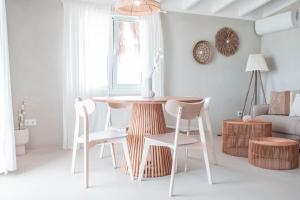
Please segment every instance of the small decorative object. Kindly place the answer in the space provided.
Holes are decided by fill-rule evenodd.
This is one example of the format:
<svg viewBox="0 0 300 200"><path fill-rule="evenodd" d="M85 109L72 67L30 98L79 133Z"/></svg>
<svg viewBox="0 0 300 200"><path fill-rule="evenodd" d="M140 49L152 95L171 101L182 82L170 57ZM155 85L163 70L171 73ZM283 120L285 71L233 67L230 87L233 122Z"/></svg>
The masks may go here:
<svg viewBox="0 0 300 200"><path fill-rule="evenodd" d="M21 106L21 107L18 111L18 126L16 130L15 131L15 137L16 151L16 155L23 155L27 152L25 150L25 146L29 141L29 130L26 128L25 123L25 117L26 113L25 108L25 102L23 99Z"/></svg>
<svg viewBox="0 0 300 200"><path fill-rule="evenodd" d="M201 64L208 64L211 60L212 55L211 46L209 42L204 40L197 42L197 43L194 47L193 52L193 56L196 61Z"/></svg>
<svg viewBox="0 0 300 200"><path fill-rule="evenodd" d="M152 15L157 13L160 12L160 4L158 1L152 0L117 0L115 7L116 14L117 13L122 15L131 16L141 16Z"/></svg>
<svg viewBox="0 0 300 200"><path fill-rule="evenodd" d="M22 130L26 128L25 125L25 113L26 115L25 108L25 101L23 100L21 105L21 109L18 110L18 130Z"/></svg>
<svg viewBox="0 0 300 200"><path fill-rule="evenodd" d="M253 97L251 102L250 103L250 109L249 113L251 113L252 107L253 105L257 105L258 101L258 95L259 89L261 89L263 98L264 98L264 102L266 105L266 97L261 76L261 72L265 72L269 71L268 67L262 54L250 54L248 58L246 69L246 72L252 72L247 91L243 106L242 115L243 116L244 115L246 111L246 107L248 99L248 96ZM252 91L251 86L253 85L254 89Z"/></svg>
<svg viewBox="0 0 300 200"><path fill-rule="evenodd" d="M149 75L144 77L144 89L142 93L142 96L146 98L151 98L155 96L155 94L153 90L152 89L152 81L153 75L156 69L158 68L159 64L161 58L163 58L163 53L161 49L159 49L156 54L153 61L154 65Z"/></svg>
<svg viewBox="0 0 300 200"><path fill-rule="evenodd" d="M218 31L215 37L216 43L216 47L219 52L220 53L225 56L231 56L235 54L239 48L239 38L235 31L230 28L226 27L224 27Z"/></svg>
<svg viewBox="0 0 300 200"><path fill-rule="evenodd" d="M153 92L152 89L152 77L146 77L144 80L144 90L142 96L146 98L151 98L155 96L154 90Z"/></svg>
<svg viewBox="0 0 300 200"><path fill-rule="evenodd" d="M26 153L26 149L25 147L26 145L29 141L29 130L27 128L23 128L25 129L15 130L15 137L16 151L16 155L24 155Z"/></svg>
<svg viewBox="0 0 300 200"><path fill-rule="evenodd" d="M244 117L242 118L244 122L247 122L252 120L252 117L249 115L244 115L246 116L242 116Z"/></svg>

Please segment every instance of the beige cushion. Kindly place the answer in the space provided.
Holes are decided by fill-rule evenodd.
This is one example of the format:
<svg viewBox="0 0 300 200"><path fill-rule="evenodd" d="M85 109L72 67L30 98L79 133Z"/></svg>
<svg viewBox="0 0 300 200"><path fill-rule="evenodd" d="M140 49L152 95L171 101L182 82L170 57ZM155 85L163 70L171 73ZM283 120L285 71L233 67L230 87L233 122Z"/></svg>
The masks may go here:
<svg viewBox="0 0 300 200"><path fill-rule="evenodd" d="M272 92L271 95L271 100L270 102L268 114L271 115L289 115L290 109L290 91L285 91L281 92Z"/></svg>

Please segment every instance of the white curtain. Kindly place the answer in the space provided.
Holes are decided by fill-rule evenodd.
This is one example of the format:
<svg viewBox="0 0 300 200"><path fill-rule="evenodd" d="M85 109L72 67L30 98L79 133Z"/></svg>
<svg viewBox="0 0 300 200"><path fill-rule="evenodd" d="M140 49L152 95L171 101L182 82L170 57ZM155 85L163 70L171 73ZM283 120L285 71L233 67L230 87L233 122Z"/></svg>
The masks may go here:
<svg viewBox="0 0 300 200"><path fill-rule="evenodd" d="M75 116L74 107L74 101L76 97L86 98L90 98L94 96L100 96L107 95L108 90L107 79L107 73L109 41L109 37L111 25L111 21L110 8L106 6L88 1L79 1L63 0L64 14L64 47L65 57L64 70L65 68L64 77L63 106L63 118L64 134L63 147L66 149L72 148ZM104 116L106 112L104 106L98 105L97 108L97 115L93 117L94 129L100 129L103 125Z"/></svg>
<svg viewBox="0 0 300 200"><path fill-rule="evenodd" d="M142 20L144 20L144 26L145 26L143 35L145 54L145 58L146 62L145 66L143 70L143 77L149 77L155 65L155 60L158 61L157 65L152 76L153 90L155 92L155 96L164 96L164 57L163 36L161 18L160 14L153 15L142 17ZM161 58L157 59L157 57L158 56Z"/></svg>
<svg viewBox="0 0 300 200"><path fill-rule="evenodd" d="M15 141L13 119L12 101L11 94L10 73L9 58L8 47L7 34L6 11L5 4L5 0L0 0L0 173L8 173L8 171L12 171L16 170L16 162Z"/></svg>

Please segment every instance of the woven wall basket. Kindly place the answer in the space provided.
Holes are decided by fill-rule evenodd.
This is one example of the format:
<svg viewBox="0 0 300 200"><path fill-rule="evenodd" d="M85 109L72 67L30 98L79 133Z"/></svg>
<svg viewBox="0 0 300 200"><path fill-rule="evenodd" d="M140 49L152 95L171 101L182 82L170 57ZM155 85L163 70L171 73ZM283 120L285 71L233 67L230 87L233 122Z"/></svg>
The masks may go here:
<svg viewBox="0 0 300 200"><path fill-rule="evenodd" d="M218 31L215 37L215 44L218 51L220 53L225 56L231 56L235 54L238 51L239 47L239 38L235 31L230 28L226 27L224 27Z"/></svg>
<svg viewBox="0 0 300 200"><path fill-rule="evenodd" d="M210 43L207 41L203 41L205 40L197 42L195 46L194 47L193 52L193 56L196 61L201 64L207 64L211 61L212 57L212 52Z"/></svg>

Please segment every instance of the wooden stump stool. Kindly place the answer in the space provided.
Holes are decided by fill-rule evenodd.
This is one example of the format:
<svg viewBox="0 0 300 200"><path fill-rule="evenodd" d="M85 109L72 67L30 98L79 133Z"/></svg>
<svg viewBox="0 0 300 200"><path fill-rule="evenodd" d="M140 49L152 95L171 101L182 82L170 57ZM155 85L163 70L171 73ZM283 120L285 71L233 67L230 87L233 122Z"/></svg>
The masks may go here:
<svg viewBox="0 0 300 200"><path fill-rule="evenodd" d="M248 158L248 162L258 167L269 169L276 169L280 170L285 169L294 169L299 167L299 159L298 146L298 142L291 140L283 138L269 137L265 137L261 138L256 138L250 139L249 144Z"/></svg>
<svg viewBox="0 0 300 200"><path fill-rule="evenodd" d="M272 135L272 123L259 120L243 121L244 120L234 119L232 120L226 120L223 122L222 133L222 148L223 152L231 155L236 156L247 157L248 153L248 149L249 139L253 138L254 137L271 137Z"/></svg>

